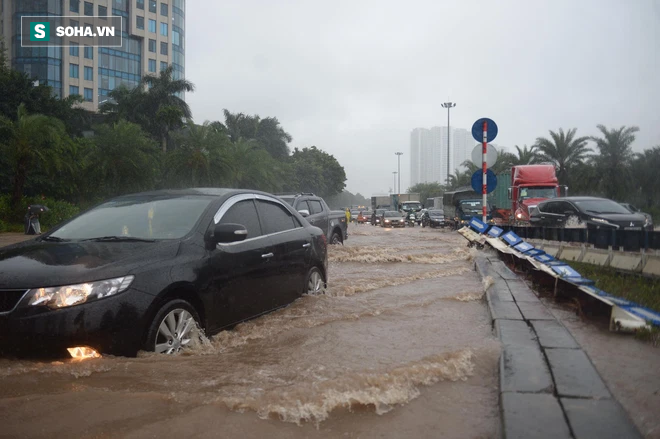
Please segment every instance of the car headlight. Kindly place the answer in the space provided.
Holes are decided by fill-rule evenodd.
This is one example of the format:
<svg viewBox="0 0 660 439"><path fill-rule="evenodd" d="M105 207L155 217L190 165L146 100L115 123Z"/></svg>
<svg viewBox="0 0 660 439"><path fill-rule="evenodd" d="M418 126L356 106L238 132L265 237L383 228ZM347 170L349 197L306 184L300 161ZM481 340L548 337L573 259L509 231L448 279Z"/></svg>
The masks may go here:
<svg viewBox="0 0 660 439"><path fill-rule="evenodd" d="M58 287L31 289L26 296L29 297L28 306L47 306L52 309L56 309L75 305L94 300L100 299L120 293L128 289L134 278L132 275L112 279Z"/></svg>
<svg viewBox="0 0 660 439"><path fill-rule="evenodd" d="M592 217L591 220L592 221L601 223L606 224L610 224L607 220L600 218Z"/></svg>
<svg viewBox="0 0 660 439"><path fill-rule="evenodd" d="M517 212L516 214L516 218L521 219L523 215L522 214L521 212Z"/></svg>

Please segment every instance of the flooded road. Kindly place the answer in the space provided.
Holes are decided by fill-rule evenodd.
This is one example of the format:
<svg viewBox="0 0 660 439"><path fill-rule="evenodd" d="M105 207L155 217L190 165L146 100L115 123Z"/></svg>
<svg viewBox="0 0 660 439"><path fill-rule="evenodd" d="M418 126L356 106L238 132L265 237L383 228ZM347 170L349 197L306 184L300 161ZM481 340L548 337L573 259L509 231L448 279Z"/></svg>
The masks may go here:
<svg viewBox="0 0 660 439"><path fill-rule="evenodd" d="M452 232L418 227L392 230L363 225L351 225L348 244L330 248L330 279L327 295L305 296L288 307L220 333L193 352L171 357L145 353L137 358L105 358L76 362L69 360L52 362L0 359L0 437L184 437L287 437L351 438L394 437L498 438L499 434L498 376L499 342L491 333L488 311L482 299L484 288L472 266L472 256L462 237Z"/></svg>

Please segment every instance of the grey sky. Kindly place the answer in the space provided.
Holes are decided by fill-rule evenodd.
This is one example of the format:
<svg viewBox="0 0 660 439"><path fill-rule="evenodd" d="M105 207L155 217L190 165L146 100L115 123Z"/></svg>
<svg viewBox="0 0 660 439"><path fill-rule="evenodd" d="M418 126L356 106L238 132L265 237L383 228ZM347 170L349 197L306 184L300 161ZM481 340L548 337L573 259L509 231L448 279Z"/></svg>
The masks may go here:
<svg viewBox="0 0 660 439"><path fill-rule="evenodd" d="M478 117L490 117L498 123L500 133L494 143L507 146L532 144L537 136L546 136L549 129L577 127L580 135L597 135L596 124L609 126L634 125L641 127L633 148L637 151L660 144L660 2L656 0L385 1L241 0L224 1L188 0L186 15L186 75L198 89L187 97L197 122L223 119L222 110L277 117L293 138L292 147L316 146L334 155L347 171L347 189L368 196L376 192L386 192L392 185L392 171L396 171L396 150L401 151L402 190L409 188L409 133L413 128L446 125L446 111L439 104L449 99L458 103L452 111L451 126L469 128Z"/></svg>

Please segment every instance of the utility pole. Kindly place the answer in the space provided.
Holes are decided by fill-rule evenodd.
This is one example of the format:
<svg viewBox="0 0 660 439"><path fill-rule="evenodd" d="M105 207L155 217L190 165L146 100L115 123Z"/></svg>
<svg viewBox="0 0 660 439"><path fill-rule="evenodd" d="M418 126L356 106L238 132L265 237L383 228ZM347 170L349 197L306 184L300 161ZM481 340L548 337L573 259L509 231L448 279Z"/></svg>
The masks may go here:
<svg viewBox="0 0 660 439"><path fill-rule="evenodd" d="M400 169L400 158L403 153L401 152L397 152L394 154L398 156L398 184L397 199L397 203L396 210L398 210L400 202L399 203L400 195L400 176L401 178Z"/></svg>
<svg viewBox="0 0 660 439"><path fill-rule="evenodd" d="M393 171L393 188L392 192L393 194L396 189L396 176L398 172L397 171Z"/></svg>
<svg viewBox="0 0 660 439"><path fill-rule="evenodd" d="M448 184L450 173L450 109L456 106L456 103L448 102L444 102L446 103L441 104L443 108L446 108L448 113L447 132L447 168L446 183Z"/></svg>

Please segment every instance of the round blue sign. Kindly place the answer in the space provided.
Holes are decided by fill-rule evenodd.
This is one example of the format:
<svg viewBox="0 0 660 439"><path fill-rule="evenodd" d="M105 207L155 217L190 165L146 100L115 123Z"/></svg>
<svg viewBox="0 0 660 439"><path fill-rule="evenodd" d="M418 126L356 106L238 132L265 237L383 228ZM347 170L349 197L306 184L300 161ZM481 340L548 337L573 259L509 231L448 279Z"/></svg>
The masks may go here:
<svg viewBox="0 0 660 439"><path fill-rule="evenodd" d="M498 128L495 122L488 118L481 118L474 123L472 127L472 134L474 139L479 143L483 143L483 124L485 120L487 123L487 142L490 142L495 139L498 133Z"/></svg>
<svg viewBox="0 0 660 439"><path fill-rule="evenodd" d="M483 172L481 168L473 173L471 180L471 185L474 191L480 194L482 193L483 177ZM487 193L491 193L495 189L497 185L497 177L491 169L487 169Z"/></svg>

